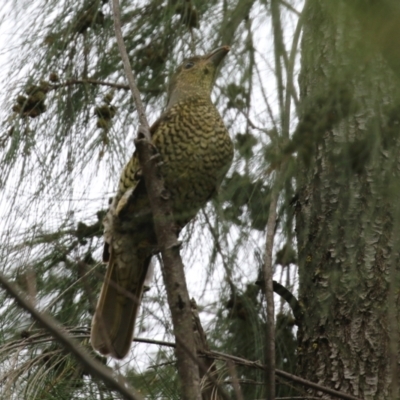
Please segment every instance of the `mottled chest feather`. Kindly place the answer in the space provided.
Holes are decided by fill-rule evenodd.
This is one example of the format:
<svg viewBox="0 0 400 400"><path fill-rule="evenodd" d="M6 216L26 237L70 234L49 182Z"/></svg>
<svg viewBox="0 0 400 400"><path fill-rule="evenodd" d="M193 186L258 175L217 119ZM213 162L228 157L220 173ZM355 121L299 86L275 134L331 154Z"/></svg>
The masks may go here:
<svg viewBox="0 0 400 400"><path fill-rule="evenodd" d="M195 213L213 195L230 166L233 155L233 145L228 133L216 108L209 100L193 98L176 104L165 114L153 136L153 141L162 156L163 161L162 172L168 189L172 194L175 211L179 211L186 207Z"/></svg>

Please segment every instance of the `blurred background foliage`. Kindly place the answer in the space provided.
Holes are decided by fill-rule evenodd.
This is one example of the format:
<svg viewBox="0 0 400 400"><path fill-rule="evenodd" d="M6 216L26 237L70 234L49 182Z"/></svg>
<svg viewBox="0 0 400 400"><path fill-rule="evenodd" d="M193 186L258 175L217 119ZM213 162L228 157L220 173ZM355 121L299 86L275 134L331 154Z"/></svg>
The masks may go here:
<svg viewBox="0 0 400 400"><path fill-rule="evenodd" d="M137 126L137 116L126 82L114 36L111 4L105 0L53 1L10 1L2 16L3 43L0 148L1 225L0 256L2 270L34 301L38 308L51 314L91 352L88 340L91 319L105 268L101 263L102 239L102 219L115 189L121 169L134 150L133 141ZM217 196L183 232L183 252L190 294L197 300L201 319L211 348L248 359L264 362L266 316L264 295L256 282L260 277L271 192L271 173L284 157L290 160L294 151L286 146L297 123L296 111L298 96L295 83L298 70L299 17L303 2L294 0L279 2L279 15L272 13L270 3L262 0L155 0L132 2L123 0L121 4L124 40L150 122L154 121L165 106L169 75L184 57L209 51L219 45L231 45L231 50L217 80L213 97L235 143L235 161ZM4 294L0 291L0 392L3 399L117 399L101 382L93 380L58 344ZM118 368L147 399L180 399L172 349L155 344L135 343L129 357L120 362L97 357L111 368ZM292 291L296 290L296 261L293 222L293 171L289 166L280 184L279 221L277 235L276 279ZM173 341L169 313L159 268L155 269L154 284L145 296L136 335L150 339ZM295 372L296 352L293 316L285 301L277 299L277 368ZM242 383L244 399L256 399L265 396L262 371L238 366L237 375ZM218 361L219 378L231 392L230 375L225 362ZM282 383L278 385L278 396L288 396L299 392ZM280 45L290 50L290 60L284 61ZM277 33L272 27L278 17L283 30ZM287 87L282 86L282 73Z"/></svg>

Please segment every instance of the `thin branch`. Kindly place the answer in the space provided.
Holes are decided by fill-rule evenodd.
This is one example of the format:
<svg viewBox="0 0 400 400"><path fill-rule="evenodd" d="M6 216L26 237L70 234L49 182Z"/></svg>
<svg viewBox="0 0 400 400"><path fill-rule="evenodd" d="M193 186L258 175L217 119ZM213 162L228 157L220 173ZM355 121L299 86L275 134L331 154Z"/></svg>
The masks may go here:
<svg viewBox="0 0 400 400"><path fill-rule="evenodd" d="M176 347L175 343L163 341L153 340L154 339L141 338L135 337L134 340L134 342L150 344L154 344L156 345L169 347L174 348Z"/></svg>
<svg viewBox="0 0 400 400"><path fill-rule="evenodd" d="M289 289L278 282L274 280L273 283L273 288L274 292L280 296L284 300L285 300L290 307L293 313L297 325L301 324L302 323L303 313L302 307L296 297L291 293Z"/></svg>
<svg viewBox="0 0 400 400"><path fill-rule="evenodd" d="M278 0L271 0L270 4L271 10L271 14L273 29L274 58L275 64L275 72L277 83L278 98L279 104L281 129L284 130L284 89L282 68L281 61L281 57L283 58L287 57L286 51L284 47L280 15L279 2Z"/></svg>
<svg viewBox="0 0 400 400"><path fill-rule="evenodd" d="M233 384L237 383L246 384L250 385L265 386L265 381L256 381L249 379L236 379L235 381L226 379L223 382L223 384L235 385Z"/></svg>
<svg viewBox="0 0 400 400"><path fill-rule="evenodd" d="M293 396L289 397L277 397L276 400L318 400L322 399L322 397L318 397L302 396Z"/></svg>
<svg viewBox="0 0 400 400"><path fill-rule="evenodd" d="M315 383L278 369L276 369L276 375L280 377L302 385L306 387L309 387L344 400L363 400L356 397ZM236 364L251 368L257 368L255 369L265 370L266 366L257 361L253 361L242 358L224 353L210 350L206 353L202 354L202 356L225 361L228 360L232 361ZM134 338L134 342L151 344L175 348L176 344L175 343L145 338ZM80 328L69 329L69 333L80 332L83 334L72 336L75 338L89 338L89 329L85 327ZM29 339L26 344L32 345L36 344L36 338L32 335ZM315 398L306 396L305 398L309 399ZM43 341L37 341L39 344ZM86 335L82 332L87 332ZM278 398L274 399L278 400Z"/></svg>
<svg viewBox="0 0 400 400"><path fill-rule="evenodd" d="M111 87L117 89L129 90L130 89L129 85L120 84L104 81L100 81L95 79L87 78L85 79L73 79L67 80L63 82L52 84L51 83L50 89L53 89L52 90L75 85L82 84L89 84L105 86Z"/></svg>
<svg viewBox="0 0 400 400"><path fill-rule="evenodd" d="M304 379L292 374L286 372L282 370L276 369L276 375L289 380L296 383L301 384L307 387L312 388L344 400L363 400L356 397L315 383L311 381ZM231 360L237 364L253 368L265 370L266 366L262 364L257 361L253 361L238 357L215 351L210 351L203 355L210 357L225 360ZM159 345L163 346L174 347L175 343L153 340L151 339L135 338L134 341Z"/></svg>
<svg viewBox="0 0 400 400"><path fill-rule="evenodd" d="M149 126L132 71L122 35L120 17L119 0L113 0L114 24L117 42L130 88L138 111L140 123L138 137L135 141L153 217L158 246L162 255L162 270L169 306L171 311L173 326L177 344L175 351L177 360L178 373L182 390L182 398L186 400L201 400L199 364L193 361L196 357L196 343L192 323L192 316L183 263L179 253L180 245L177 239L177 234L173 220L170 216L173 215L172 208L168 200L169 195L165 188L162 176L158 171L156 150L152 144Z"/></svg>
<svg viewBox="0 0 400 400"><path fill-rule="evenodd" d="M266 94L264 86L262 83L261 73L259 69L257 63L255 66L255 71L256 71L259 83L259 88L261 89L261 93L263 97L264 103L266 104L269 118L272 122L273 128L277 130L277 123L275 120L272 110L272 108L269 103L267 94ZM264 59L268 65L269 64L267 60Z"/></svg>
<svg viewBox="0 0 400 400"><path fill-rule="evenodd" d="M289 55L288 64L286 69L287 71L286 80L287 78L286 99L286 110L290 110L290 95L294 102L297 114L299 111L299 101L296 89L293 82L293 78L294 68L296 56L298 52L298 46L300 37L304 22L304 17L307 4L307 0L306 1L302 11L299 16L293 37L292 44ZM285 126L289 129L289 125L290 111L286 117L288 119Z"/></svg>
<svg viewBox="0 0 400 400"><path fill-rule="evenodd" d="M286 372L278 369L275 369L276 375L292 381L317 390L344 400L363 400L356 397L315 383ZM257 361L251 361L238 357L229 355L215 351L211 351L211 352L205 356L214 357L224 360L228 359L233 361L238 364L249 367L265 370L266 366L261 364Z"/></svg>
<svg viewBox="0 0 400 400"><path fill-rule="evenodd" d="M140 93L138 89L135 81L127 52L124 43L121 26L121 18L120 13L119 0L113 0L114 27L117 43L123 64L125 72L134 101L136 105L140 124L143 129L141 130L147 140L151 143L151 138L148 121L147 120L144 107L140 97Z"/></svg>
<svg viewBox="0 0 400 400"><path fill-rule="evenodd" d="M266 245L263 269L266 303L267 301L267 332L266 355L266 366L267 400L275 400L275 320L274 301L273 278L273 267L272 256L274 240L277 215L276 211L278 198L278 193L275 187L272 192L267 225Z"/></svg>
<svg viewBox="0 0 400 400"><path fill-rule="evenodd" d="M219 43L226 45L231 45L235 37L235 34L238 28L245 19L246 16L248 16L255 1L253 0L243 0L237 2L236 6L230 13L228 18L223 18L223 21L220 27L219 33L217 36L218 39L214 42L213 48L217 47Z"/></svg>
<svg viewBox="0 0 400 400"><path fill-rule="evenodd" d="M288 9L294 13L298 16L302 15L301 14L301 12L300 12L293 7L292 5L287 2L283 0L280 0L278 1Z"/></svg>
<svg viewBox="0 0 400 400"><path fill-rule="evenodd" d="M276 179L276 183L272 189L267 226L266 244L265 255L263 270L265 294L267 305L267 332L266 355L266 366L267 400L275 400L275 319L274 300L273 277L273 267L272 256L276 224L277 220L277 206L279 194L278 183ZM283 137L289 137L290 102L284 103L284 97L283 78L281 60L283 56L286 66L288 70L289 63L284 45L282 31L280 12L279 0L271 0L270 4L273 29L274 44L275 72L276 76L280 114L281 131ZM277 179L281 176L280 171L277 171Z"/></svg>
<svg viewBox="0 0 400 400"><path fill-rule="evenodd" d="M363 400L356 397L315 383L292 374L286 372L282 370L276 369L276 375L291 381L336 397L341 399L348 400ZM216 358L214 359L231 360L237 364L252 368L264 370L266 369L266 366L262 364L257 361L253 361L238 357L215 351L210 351L204 354L204 356L209 357ZM165 342L154 340L138 338L133 339L136 341L161 345L166 345L173 348L176 344L169 342Z"/></svg>
<svg viewBox="0 0 400 400"><path fill-rule="evenodd" d="M103 86L112 87L110 88L125 90L130 90L130 85L121 84L105 81L103 81L91 78L87 78L85 79L70 79L63 82L51 84L49 88L51 90L59 89L59 88L71 86L76 85L83 85L87 84ZM147 93L152 93L156 94L161 92L157 89L147 89L140 89Z"/></svg>
<svg viewBox="0 0 400 400"><path fill-rule="evenodd" d="M232 385L235 394L235 398L238 400L244 400L243 397L237 374L236 367L234 363L230 361L226 362L228 370L231 376L232 380L228 382ZM228 381L224 381L225 384Z"/></svg>
<svg viewBox="0 0 400 400"><path fill-rule="evenodd" d="M20 306L31 314L33 318L47 330L68 352L72 354L85 369L89 372L92 377L99 379L103 382L111 389L116 391L122 395L124 399L131 400L142 400L143 398L124 380L122 376L117 376L118 380L113 377L109 369L97 361L88 354L84 348L63 331L63 328L49 316L40 312L27 301L14 284L9 281L1 272L0 274L0 284L16 301Z"/></svg>

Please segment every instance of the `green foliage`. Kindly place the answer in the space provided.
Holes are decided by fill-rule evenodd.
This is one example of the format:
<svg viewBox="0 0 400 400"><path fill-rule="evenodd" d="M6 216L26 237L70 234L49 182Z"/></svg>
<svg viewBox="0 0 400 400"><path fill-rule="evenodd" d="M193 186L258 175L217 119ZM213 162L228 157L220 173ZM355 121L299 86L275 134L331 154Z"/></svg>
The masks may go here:
<svg viewBox="0 0 400 400"><path fill-rule="evenodd" d="M22 22L13 34L20 39L15 51L10 50L7 76L3 81L2 122L0 136L0 187L4 192L3 203L0 260L7 275L43 311L50 313L74 337L90 351L88 336L92 316L105 268L100 262L102 258L102 220L109 201L115 190L121 169L134 150L133 139L137 126L137 117L126 82L114 35L110 2L99 0L81 0L76 2L43 1L14 4L15 20ZM244 264L239 261L254 251L263 252L265 228L269 213L272 179L267 171L272 162L264 155L272 136L264 132L281 131L273 123L268 100L259 90L266 85L255 60L258 45L255 32L271 20L264 2L246 2L153 0L139 4L123 1L121 5L124 38L130 60L150 121L154 121L162 112L170 73L181 59L193 53L203 53L221 44L231 45L232 49L216 85L216 102L235 143L235 164L221 188L216 200L182 235L185 240L185 263L188 268L202 264L201 272L188 273L189 285L211 314L218 317L207 335L210 347L262 362L265 339L265 320L263 298L259 287L251 283L257 279L258 269L249 257ZM112 399L119 398L100 382L96 381L9 298L0 292L3 307L0 311L0 362L4 385L0 390L1 398L58 399ZM140 344L127 359L117 364L130 383L149 399L180 398L173 352ZM145 295L140 335L171 340L169 316L158 270L154 285ZM239 376L262 383L264 376L260 371L239 367ZM263 397L263 385L244 385L245 398ZM282 232L291 230L291 209L285 207L280 214ZM225 364L218 362L221 379L231 379ZM213 273L223 269L216 288ZM225 277L230 283L230 294L224 293ZM289 179L284 193L294 193ZM207 313L201 313L200 318L207 321Z"/></svg>
<svg viewBox="0 0 400 400"><path fill-rule="evenodd" d="M161 350L154 361L152 360L147 370L141 373L137 373L132 370L128 371L126 377L133 387L141 388L141 394L147 399L154 399L167 398L172 400L175 399L180 399L179 392L179 386L177 378L175 361L172 353L165 353Z"/></svg>
<svg viewBox="0 0 400 400"><path fill-rule="evenodd" d="M237 290L237 288L231 287L230 297L222 299L226 308L219 313L211 334L210 340L219 343L218 350L249 360L255 360L265 364L266 321L260 286L250 283L243 292ZM287 314L277 314L276 331L276 368L295 373L297 343L292 331L294 319ZM237 376L243 380L242 390L244 398L265 398L265 387L256 384L264 381L264 371L237 365ZM277 385L277 396L281 397L292 396L297 392L285 385ZM219 341L217 332L225 332L224 342ZM228 376L230 372L224 371Z"/></svg>
<svg viewBox="0 0 400 400"><path fill-rule="evenodd" d="M252 228L259 230L264 230L268 216L270 191L268 186L264 185L262 180L253 181L249 175L242 175L238 172L234 172L231 177L226 179L221 190L220 199L222 201L228 202L223 211L226 219L238 225L242 225L246 223L247 218L250 218Z"/></svg>

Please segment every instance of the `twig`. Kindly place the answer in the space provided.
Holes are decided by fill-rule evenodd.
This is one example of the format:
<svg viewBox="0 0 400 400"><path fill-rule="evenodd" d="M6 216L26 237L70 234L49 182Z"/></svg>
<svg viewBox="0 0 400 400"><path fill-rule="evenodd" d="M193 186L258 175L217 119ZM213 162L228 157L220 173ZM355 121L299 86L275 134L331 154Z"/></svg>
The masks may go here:
<svg viewBox="0 0 400 400"><path fill-rule="evenodd" d="M213 48L217 47L218 44L221 43L228 45L232 44L235 37L235 33L240 25L245 19L249 14L255 1L253 0L247 0L243 1L238 1L235 8L230 12L229 18L224 18L217 36L218 39L214 42Z"/></svg>
<svg viewBox="0 0 400 400"><path fill-rule="evenodd" d="M302 307L297 299L286 287L282 285L278 282L274 280L273 283L273 288L274 292L280 296L287 302L291 309L293 313L297 325L300 325L302 323L303 313Z"/></svg>
<svg viewBox="0 0 400 400"><path fill-rule="evenodd" d="M198 362L200 370L200 376L202 384L202 396L204 400L214 399L215 400L223 399L230 400L230 396L224 391L216 377L218 377L218 372L214 360L206 358L205 360L200 360L197 356L194 361ZM197 305L194 299L191 299L191 305L193 329L195 335L197 354L206 352L210 350L209 346L207 342L206 335L201 324L198 311ZM237 400L241 400L238 397Z"/></svg>
<svg viewBox="0 0 400 400"><path fill-rule="evenodd" d="M277 216L276 213L278 194L275 187L272 191L267 224L266 244L263 271L265 291L265 295L267 304L267 332L266 355L266 366L267 400L275 400L275 322L274 301L273 278L273 267L272 256L275 232L276 220Z"/></svg>
<svg viewBox="0 0 400 400"><path fill-rule="evenodd" d="M243 397L236 370L236 367L234 363L230 361L226 362L229 373L231 376L231 381L229 382L232 386L235 394L235 398L238 400L244 400ZM227 384L227 381L223 382Z"/></svg>
<svg viewBox="0 0 400 400"><path fill-rule="evenodd" d="M273 267L272 256L276 224L277 220L277 206L279 194L278 186L281 173L277 170L276 182L272 190L267 225L266 246L263 273L264 277L265 293L267 305L267 333L266 356L266 364L267 400L275 400L275 318L274 301L273 278ZM290 101L289 107L285 108L288 102L284 103L283 75L282 73L281 56L286 62L286 66L288 67L287 53L285 49L282 32L279 0L271 0L270 4L273 29L274 45L275 71L277 83L281 128L283 137L287 137L289 128L288 126L290 111Z"/></svg>
<svg viewBox="0 0 400 400"><path fill-rule="evenodd" d="M233 384L237 383L246 384L250 385L265 386L265 381L256 381L249 379L236 379L235 381L226 379L223 382L223 384L235 385Z"/></svg>
<svg viewBox="0 0 400 400"><path fill-rule="evenodd" d="M117 43L123 64L125 72L132 95L133 98L136 105L140 124L139 130L145 137L151 143L151 138L149 126L146 116L143 104L141 100L140 93L137 87L130 63L129 59L124 42L122 34L120 10L119 4L119 0L113 0L114 27Z"/></svg>
<svg viewBox="0 0 400 400"><path fill-rule="evenodd" d="M89 372L92 377L99 379L105 383L109 388L118 392L127 400L142 400L143 398L120 376L118 376L118 381L114 378L108 369L89 355L84 348L63 331L63 328L56 323L50 316L40 312L22 296L14 284L9 281L1 272L0 274L0 283L3 287L16 301L21 307L30 313L35 320L39 323L70 353L75 356L79 363Z"/></svg>
<svg viewBox="0 0 400 400"><path fill-rule="evenodd" d="M286 77L287 81L286 96L286 102L285 109L287 113L286 117L285 126L287 130L289 130L290 110L290 99L292 98L294 102L297 114L299 111L299 101L297 93L293 81L293 74L295 63L296 56L298 51L298 45L304 22L304 17L305 13L304 11L306 8L308 0L306 0L305 4L301 13L299 14L299 18L293 36L292 45L289 54Z"/></svg>
<svg viewBox="0 0 400 400"><path fill-rule="evenodd" d="M141 166L153 217L158 246L161 250L163 276L166 288L168 301L170 307L177 346L175 350L177 361L178 372L182 389L182 397L186 400L201 400L200 377L198 364L192 360L196 357L196 344L192 324L192 317L188 292L184 272L184 267L180 256L176 230L172 218L167 217L173 215L171 206L167 200L168 194L165 189L162 176L158 173L158 169L154 155L154 148L151 144L151 136L143 105L133 75L128 56L123 40L119 6L119 0L113 0L114 24L117 42L130 88L138 111L140 124L138 138L135 142L138 152L139 161Z"/></svg>
<svg viewBox="0 0 400 400"><path fill-rule="evenodd" d="M135 337L134 340L134 342L143 343L152 344L169 347L175 348L176 347L175 343L163 341L160 341L151 339L143 338L139 338Z"/></svg>
<svg viewBox="0 0 400 400"><path fill-rule="evenodd" d="M317 390L344 400L363 400L356 397L315 383L286 372L278 369L275 369L276 375L292 381ZM218 358L224 360L228 359L233 361L238 364L249 367L265 370L266 366L261 364L257 361L252 361L248 360L238 357L229 355L215 351L211 351L210 353L205 356Z"/></svg>
<svg viewBox="0 0 400 400"><path fill-rule="evenodd" d="M298 384L315 389L321 392L329 394L341 399L348 400L363 400L356 397L315 383L278 369L275 370L277 376L284 378ZM257 361L253 361L216 351L210 351L205 354L202 354L202 356L226 361L227 360L233 361L236 364L251 368L265 370L266 366ZM144 338L134 338L134 342L153 344L161 346L176 347L175 343L150 339ZM82 332L81 335L74 335L73 338L89 338L89 332L88 328L75 329L75 328L68 331L71 333L74 332ZM28 341L30 338L29 344L34 344L43 342L45 341L36 341L36 337L32 336L28 339L23 339ZM303 398L309 399L308 398L312 399L317 397L309 397L307 396ZM86 335L82 333L87 331ZM20 343L19 346L24 344ZM24 340L20 340L21 343ZM274 399L278 400L278 398Z"/></svg>
<svg viewBox="0 0 400 400"><path fill-rule="evenodd" d="M348 400L363 400L356 397L315 383L292 374L286 372L282 370L276 369L276 375L289 380L293 382L298 383L303 385L334 396L341 399ZM210 351L203 355L209 357L219 359L227 360L231 360L237 364L253 368L261 369L265 370L266 366L262 364L257 361L253 361L215 351ZM154 344L171 347L175 347L175 343L140 338L135 338L134 341ZM304 397L307 398L314 398L312 397Z"/></svg>
<svg viewBox="0 0 400 400"><path fill-rule="evenodd" d="M76 85L83 85L87 84L103 86L112 87L110 88L125 90L130 90L130 86L128 85L99 80L91 78L84 79L70 79L63 82L56 83L52 83L49 87L50 90L55 90L60 88L65 87ZM151 89L145 88L147 89L140 89L144 92L157 94L161 91L157 89Z"/></svg>
<svg viewBox="0 0 400 400"><path fill-rule="evenodd" d="M85 78L87 79L70 79L63 82L52 84L51 83L50 89L58 89L62 87L65 87L80 84L89 84L105 86L111 87L117 89L129 90L131 88L127 85L114 83L105 81L100 81L95 79L89 78Z"/></svg>
<svg viewBox="0 0 400 400"><path fill-rule="evenodd" d="M277 397L276 400L315 400L313 399L318 400L322 399L321 397L317 397L303 396L292 396L290 397Z"/></svg>
<svg viewBox="0 0 400 400"><path fill-rule="evenodd" d="M286 372L282 370L276 369L275 371L276 375L291 381L319 391L336 397L341 399L348 400L363 400L356 397L318 384ZM215 351L210 351L203 355L212 358L226 360L231 360L237 364L253 368L265 370L266 366L262 364L257 361L253 361L219 352ZM142 341L142 342L155 344L164 345L171 347L175 346L175 344L170 342L166 342L147 339L135 338L134 341Z"/></svg>
<svg viewBox="0 0 400 400"><path fill-rule="evenodd" d="M302 15L301 14L299 11L295 9L292 5L287 2L283 0L280 0L278 1L288 9L294 13L298 16Z"/></svg>
<svg viewBox="0 0 400 400"><path fill-rule="evenodd" d="M271 16L273 28L274 48L275 73L276 77L280 115L281 128L284 129L284 96L283 75L282 71L281 58L285 58L287 55L283 41L282 29L280 16L279 1L277 0L271 0L270 4L271 12Z"/></svg>

